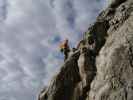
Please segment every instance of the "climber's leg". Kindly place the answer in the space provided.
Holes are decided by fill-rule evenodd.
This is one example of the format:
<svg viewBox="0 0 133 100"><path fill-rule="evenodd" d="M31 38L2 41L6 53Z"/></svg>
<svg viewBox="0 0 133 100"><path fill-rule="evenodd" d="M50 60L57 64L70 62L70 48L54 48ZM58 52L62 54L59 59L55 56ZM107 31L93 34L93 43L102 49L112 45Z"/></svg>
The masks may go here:
<svg viewBox="0 0 133 100"><path fill-rule="evenodd" d="M64 50L64 61L68 58L68 54L67 50Z"/></svg>

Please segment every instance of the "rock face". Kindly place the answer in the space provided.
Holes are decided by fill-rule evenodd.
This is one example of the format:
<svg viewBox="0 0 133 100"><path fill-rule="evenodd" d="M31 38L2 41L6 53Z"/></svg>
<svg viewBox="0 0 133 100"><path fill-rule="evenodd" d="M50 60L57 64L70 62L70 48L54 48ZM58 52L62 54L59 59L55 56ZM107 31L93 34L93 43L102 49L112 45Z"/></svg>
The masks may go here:
<svg viewBox="0 0 133 100"><path fill-rule="evenodd" d="M79 72L78 67L77 61L80 54L80 53L81 52L77 51L73 54L72 55L66 62L65 62L60 71L59 74L56 75L51 82L50 86L43 92L39 95L39 100L71 100L74 90L75 87L80 80L80 77L78 73Z"/></svg>
<svg viewBox="0 0 133 100"><path fill-rule="evenodd" d="M88 29L89 32L94 33L96 48L92 51L91 52L88 48L88 43L86 42L82 47L77 50L66 60L61 68L60 72L55 76L46 90L41 92L39 96L39 100L133 100L133 0L112 0L112 4L97 17L97 21ZM86 41L88 40L83 40Z"/></svg>

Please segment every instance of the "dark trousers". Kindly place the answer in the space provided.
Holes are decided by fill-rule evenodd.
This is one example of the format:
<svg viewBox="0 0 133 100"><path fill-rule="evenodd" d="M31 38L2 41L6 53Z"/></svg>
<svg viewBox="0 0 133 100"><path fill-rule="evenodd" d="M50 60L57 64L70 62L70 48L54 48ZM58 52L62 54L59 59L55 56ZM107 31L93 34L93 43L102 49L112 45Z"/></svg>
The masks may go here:
<svg viewBox="0 0 133 100"><path fill-rule="evenodd" d="M65 48L64 51L64 61L67 59L70 51L69 49Z"/></svg>

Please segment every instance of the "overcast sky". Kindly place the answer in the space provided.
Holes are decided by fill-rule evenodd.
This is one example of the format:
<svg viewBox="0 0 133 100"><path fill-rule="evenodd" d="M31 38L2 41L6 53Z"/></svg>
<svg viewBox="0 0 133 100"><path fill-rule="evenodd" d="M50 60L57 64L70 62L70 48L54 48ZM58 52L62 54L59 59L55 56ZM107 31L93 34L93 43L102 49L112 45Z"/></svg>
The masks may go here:
<svg viewBox="0 0 133 100"><path fill-rule="evenodd" d="M99 13L105 6L106 4L105 0L0 0L0 100L36 100L38 94L41 88L47 85L52 76L58 71L63 62L63 55L60 53L58 48L59 42L67 38L69 39L71 46L75 46L78 40L80 40L83 32L86 31L90 24L94 22L96 17Z"/></svg>

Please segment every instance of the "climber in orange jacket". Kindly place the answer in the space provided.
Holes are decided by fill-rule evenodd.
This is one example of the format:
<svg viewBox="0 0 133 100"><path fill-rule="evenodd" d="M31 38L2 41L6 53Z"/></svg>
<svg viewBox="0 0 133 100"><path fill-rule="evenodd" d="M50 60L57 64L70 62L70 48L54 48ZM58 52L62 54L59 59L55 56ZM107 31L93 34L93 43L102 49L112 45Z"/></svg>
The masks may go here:
<svg viewBox="0 0 133 100"><path fill-rule="evenodd" d="M65 39L60 45L60 50L63 54L64 52L64 61L67 59L69 54L70 50L68 43L69 42L68 39Z"/></svg>

